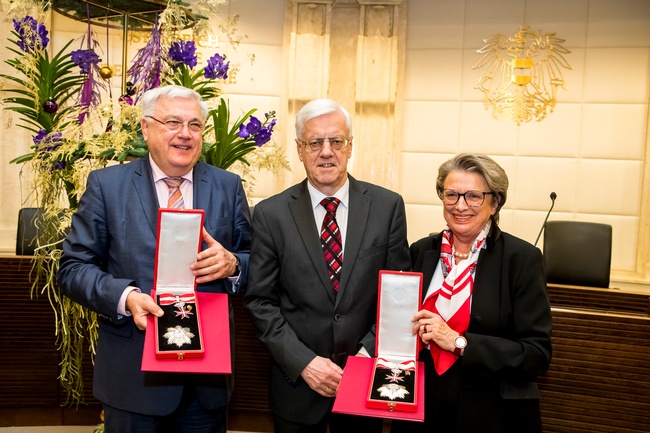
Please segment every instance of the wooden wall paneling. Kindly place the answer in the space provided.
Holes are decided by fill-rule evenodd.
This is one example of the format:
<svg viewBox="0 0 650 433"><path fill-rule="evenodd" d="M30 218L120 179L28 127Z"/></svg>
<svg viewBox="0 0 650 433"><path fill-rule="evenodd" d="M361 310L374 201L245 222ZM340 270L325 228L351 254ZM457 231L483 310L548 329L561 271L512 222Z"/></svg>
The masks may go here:
<svg viewBox="0 0 650 433"><path fill-rule="evenodd" d="M615 290L551 286L549 290L553 316L553 360L547 373L539 379L544 433L619 432L623 433L646 432L650 423L650 319L648 315L648 295ZM91 425L99 422L100 405L91 396L92 382L90 358L84 366L84 392L90 405L77 408L62 407L66 400L58 384L58 357L54 332L54 317L46 297L30 298L30 284L31 258L13 257L0 257L0 302L4 311L0 318L0 418L0 426L41 425ZM252 323L242 304L242 294L236 294L231 298L235 316L235 388L229 408L229 429L246 431L272 431L272 416L268 406L268 386L269 354L257 338Z"/></svg>
<svg viewBox="0 0 650 433"><path fill-rule="evenodd" d="M263 432L272 431L272 416L268 402L270 355L263 344L258 340L254 327L248 314L243 307L243 294L236 294L231 296L235 320L234 376L235 388L229 406L229 429L241 431L250 431Z"/></svg>
<svg viewBox="0 0 650 433"><path fill-rule="evenodd" d="M548 284L548 292L551 303L554 307L561 307L608 312L614 312L646 315L650 315L650 296L646 293L624 291L617 289L604 289L587 287L552 284Z"/></svg>
<svg viewBox="0 0 650 433"><path fill-rule="evenodd" d="M553 360L548 372L538 380L540 388L544 432L572 433L577 432L645 432L650 424L650 328L650 317L637 315L608 314L553 308Z"/></svg>
<svg viewBox="0 0 650 433"><path fill-rule="evenodd" d="M29 274L32 266L30 261L14 260L9 261L5 260L2 264L2 271L0 275L0 302L3 312L0 316L0 342L2 354L0 358L0 407L40 406L56 405L58 401L58 389L56 381L58 374L58 366L56 348L56 338L53 332L54 315L46 297L30 299L31 285Z"/></svg>
<svg viewBox="0 0 650 433"><path fill-rule="evenodd" d="M32 262L31 257L12 257L0 257L0 303L3 312L0 316L0 396L0 426L41 425L73 425L78 424L93 425L100 422L99 414L100 410L99 402L92 397L92 363L89 355L83 364L84 392L85 404L75 407L65 406L66 400L65 392L59 385L58 375L60 358L58 354L53 312L46 295L31 296L31 278Z"/></svg>

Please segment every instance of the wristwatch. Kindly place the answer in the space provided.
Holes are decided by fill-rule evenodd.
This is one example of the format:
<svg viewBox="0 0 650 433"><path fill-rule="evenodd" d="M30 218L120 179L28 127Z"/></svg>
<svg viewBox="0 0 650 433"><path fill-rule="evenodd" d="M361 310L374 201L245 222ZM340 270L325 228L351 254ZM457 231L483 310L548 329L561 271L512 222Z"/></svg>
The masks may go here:
<svg viewBox="0 0 650 433"><path fill-rule="evenodd" d="M457 336L454 342L455 346L454 352L453 350L454 355L459 356L461 355L461 351L467 346L467 341L465 337L463 336Z"/></svg>
<svg viewBox="0 0 650 433"><path fill-rule="evenodd" d="M240 258L236 255L233 256L236 258L236 266L235 271L233 275L234 276L238 276L240 273Z"/></svg>

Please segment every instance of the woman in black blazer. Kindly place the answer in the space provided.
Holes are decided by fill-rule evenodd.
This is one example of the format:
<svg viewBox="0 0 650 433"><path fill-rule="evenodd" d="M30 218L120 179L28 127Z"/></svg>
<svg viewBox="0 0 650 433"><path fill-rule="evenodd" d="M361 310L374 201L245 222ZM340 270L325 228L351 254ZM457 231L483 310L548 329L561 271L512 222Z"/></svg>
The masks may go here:
<svg viewBox="0 0 650 433"><path fill-rule="evenodd" d="M425 347L420 354L420 360L425 363L425 423L393 422L392 432L456 432L533 433L542 431L536 377L547 371L551 358L551 333L552 323L541 251L531 244L501 231L498 226L499 212L507 198L508 178L504 171L495 161L484 155L461 154L444 163L439 170L436 185L437 192L443 203L443 211L447 226L441 233L421 239L411 246L413 270L424 273L422 310L413 317L414 324L413 333L419 335Z"/></svg>

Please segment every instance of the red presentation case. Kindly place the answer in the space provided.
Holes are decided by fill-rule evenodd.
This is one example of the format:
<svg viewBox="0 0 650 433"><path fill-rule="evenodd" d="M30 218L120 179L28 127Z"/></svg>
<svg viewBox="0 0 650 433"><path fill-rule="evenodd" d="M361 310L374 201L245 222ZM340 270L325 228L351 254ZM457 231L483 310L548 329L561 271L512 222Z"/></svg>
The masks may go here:
<svg viewBox="0 0 650 433"><path fill-rule="evenodd" d="M376 330L376 359L366 359L349 356L339 388L333 410L337 413L344 413L368 416L420 421L424 421L424 370L417 362L417 355L420 347L418 336L412 335L412 316L420 309L421 297L422 274L413 272L380 271L379 280L377 329Z"/></svg>
<svg viewBox="0 0 650 433"><path fill-rule="evenodd" d="M203 357L204 348L198 299L196 295L196 280L189 267L194 262L201 246L201 231L203 226L204 210L178 210L160 208L158 215L158 231L154 279L154 289L151 295L164 312L162 317L154 319L156 357L182 360L186 358Z"/></svg>
<svg viewBox="0 0 650 433"><path fill-rule="evenodd" d="M203 340L205 349L203 357L195 358L185 358L181 361L174 359L157 358L155 352L155 336L153 332L146 332L141 370L151 372L193 373L212 374L232 374L229 317L229 303L227 294L216 293L196 292L201 307L202 319L204 325L209 322L208 326L203 326L204 336ZM154 316L149 315L147 329L154 330Z"/></svg>
<svg viewBox="0 0 650 433"><path fill-rule="evenodd" d="M158 216L158 231L155 266L154 285L151 295L166 313L160 319L149 314L141 369L145 371L228 374L232 372L230 345L229 301L228 294L196 292L196 281L189 267L196 259L196 255L200 251L202 240L201 234L204 223L204 210L182 210L160 209Z"/></svg>

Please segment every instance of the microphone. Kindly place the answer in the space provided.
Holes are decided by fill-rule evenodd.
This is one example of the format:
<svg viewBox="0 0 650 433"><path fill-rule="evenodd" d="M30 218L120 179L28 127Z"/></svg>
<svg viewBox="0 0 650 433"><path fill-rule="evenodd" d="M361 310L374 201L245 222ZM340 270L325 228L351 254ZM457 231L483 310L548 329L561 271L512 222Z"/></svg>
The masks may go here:
<svg viewBox="0 0 650 433"><path fill-rule="evenodd" d="M536 246L546 225L547 221L554 206L555 200L557 198L557 194L555 192L551 192L550 197L552 201L551 207L550 208L541 227L540 231L535 242L534 246Z"/></svg>

